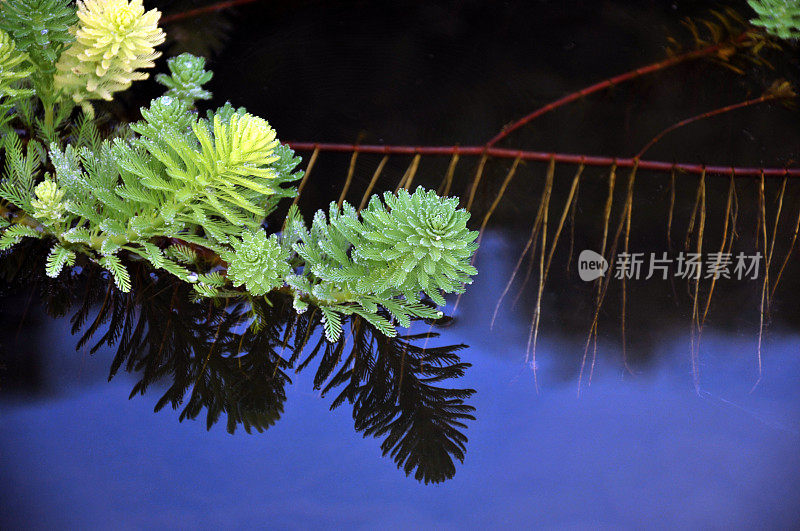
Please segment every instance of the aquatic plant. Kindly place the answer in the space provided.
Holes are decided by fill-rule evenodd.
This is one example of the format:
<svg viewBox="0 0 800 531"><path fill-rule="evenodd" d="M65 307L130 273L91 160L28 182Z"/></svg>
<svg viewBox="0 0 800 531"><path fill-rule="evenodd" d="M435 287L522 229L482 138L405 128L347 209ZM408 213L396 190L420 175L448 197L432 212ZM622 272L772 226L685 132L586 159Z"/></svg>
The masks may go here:
<svg viewBox="0 0 800 531"><path fill-rule="evenodd" d="M38 184L34 189L35 198L31 200L31 205L34 217L42 221L43 224L50 225L61 221L64 217L66 206L64 202L64 196L65 192L54 181L46 179Z"/></svg>
<svg viewBox="0 0 800 531"><path fill-rule="evenodd" d="M18 50L15 44L8 34L0 30L0 124L11 118L7 115L13 106L13 102L23 97L28 97L34 94L32 90L20 87L21 82L31 75L34 69L27 65L28 57L25 53Z"/></svg>
<svg viewBox="0 0 800 531"><path fill-rule="evenodd" d="M191 106L198 100L208 100L212 96L210 92L201 87L213 78L213 73L205 69L205 59L188 53L184 53L166 60L171 75L160 74L155 77L156 81L168 88L165 96L179 99Z"/></svg>
<svg viewBox="0 0 800 531"><path fill-rule="evenodd" d="M383 275L386 286L395 286L409 298L421 290L439 304L444 305L444 300L438 292L453 293L462 293L464 284L471 284L471 277L478 272L469 262L477 247L473 242L478 236L477 231L469 231L466 225L470 215L465 210L457 208L458 198L441 198L435 192L418 188L414 195L401 188L397 195L386 193L383 198L385 207L377 196L373 197L362 217L364 221L363 237L355 247L356 253L371 263L373 268L382 268L387 261L389 266Z"/></svg>
<svg viewBox="0 0 800 531"><path fill-rule="evenodd" d="M421 293L440 306L445 303L442 293L460 293L476 271L469 263L477 234L465 228L470 214L457 208L458 199L443 199L425 190L373 199L360 220L352 206L316 215L311 230L306 229L296 208L291 208L283 234L267 234L263 221L286 199L298 195L292 183L304 176L293 150L281 144L274 129L264 119L227 104L200 117L195 111L196 102L212 96L203 86L212 78L204 59L185 53L166 62L171 73L156 77L167 91L141 110L142 118L110 138L101 139L89 100L109 100L143 78L160 53L154 49L164 41L157 10L145 11L141 0L78 0L77 8L57 0L42 0L29 5L12 0L3 3L9 35L0 32L0 88L13 126L1 130L6 169L0 184L0 197L4 202L0 227L0 250L10 249L26 237L47 240L51 245L45 272L53 278L81 257L104 268L122 293L131 290L130 261L138 260L194 286L196 297L246 299L255 309L256 299L278 290L292 295L296 312L319 307L329 341L340 338L343 316L359 315L386 335L395 336L395 323L408 327L412 317L437 319L442 313L420 299ZM34 30L60 24L49 45L35 35ZM26 52L49 58L55 70L27 57ZM75 18L78 22L65 34L62 26ZM253 309L253 326L263 325Z"/></svg>
<svg viewBox="0 0 800 531"><path fill-rule="evenodd" d="M55 88L70 96L77 103L81 103L89 113L91 108L85 101L93 99L111 100L114 93L128 89L133 81L146 79L149 75L139 70L154 67L154 60L162 54L154 49L165 41L165 35L158 26L160 12L154 9L146 12L141 0L78 0L77 15L80 23L70 31L75 34L75 40L61 55L56 65Z"/></svg>
<svg viewBox="0 0 800 531"><path fill-rule="evenodd" d="M761 283L758 335L758 371L761 376L761 338L769 320L770 302L796 251L800 213L795 213L794 228L788 227L789 241L784 253L777 251L783 230L777 229L787 210L790 185L800 174L795 155L769 165L745 167L734 164L711 165L683 160L680 153L671 154L668 160L654 160L644 155L666 135L696 123L755 106L778 102L790 106L797 94L790 80L764 78L764 73L775 72L777 60L796 64L786 48L765 32L756 29L732 9L713 10L703 19L687 18L681 25L685 34L669 38L666 57L570 92L506 124L483 144L468 145L458 144L440 145L292 142L292 148L310 153L319 166L344 155L351 156L347 182L375 158L381 157L367 190L387 173L384 169L404 163L407 168L397 187L408 187L421 163L447 165L437 190L447 196L452 188L467 195L466 208L471 211L474 198L485 207L479 231L488 228L493 216L505 206L505 216L524 216L531 229L513 269L495 302L495 318L504 305L513 308L528 295L533 302L526 356L533 372L534 383L538 386L536 350L545 302L561 307L569 292L545 293L549 276L556 270L554 257L565 257L567 274L586 235L577 234L577 227L591 221L594 205L580 197L579 190L599 175L586 178L584 170L601 167L609 192L598 213L602 239L596 244L604 256L613 258L618 251L627 252L633 233L634 190L642 189L642 179L635 176L644 171L668 179L665 220L668 249L674 249L673 226L679 226L677 191L681 180L699 178L685 242L708 247L709 237L703 242L705 219L705 181L730 180L722 241L717 251L729 250L738 236L735 227L743 222L738 207L737 189L759 179L757 247L767 258ZM598 94L696 60L709 61L763 86L760 93L748 89L746 99L698 113L665 127L634 154L545 151L511 142L513 135L537 119ZM600 326L613 284L621 284L620 313L623 361L629 370L626 346L626 324L629 294L624 276L619 283L610 275L595 281L578 384L579 391L594 372ZM692 372L699 392L698 346L713 301L718 299L714 277L689 285L692 320ZM543 183L532 210L523 207L510 191L519 184L521 174L524 181ZM565 166L573 176L560 185ZM623 170L628 176L621 192L620 185ZM768 188L773 181L778 181L778 190ZM556 206L555 199L564 197L566 202ZM797 78L790 66L787 78ZM764 197L777 197L777 205ZM533 283L533 294L524 292ZM775 208L774 224L769 207ZM534 162L548 163L545 169Z"/></svg>
<svg viewBox="0 0 800 531"><path fill-rule="evenodd" d="M748 3L758 16L751 20L752 25L763 27L767 33L782 39L795 39L800 38L800 4L795 0L748 0Z"/></svg>
<svg viewBox="0 0 800 531"><path fill-rule="evenodd" d="M24 95L27 96L33 94L30 90L19 88L19 82L25 79L32 73L33 69L25 64L28 60L27 55L23 52L19 51L14 43L8 34L0 30L0 98L17 98Z"/></svg>
<svg viewBox="0 0 800 531"><path fill-rule="evenodd" d="M76 11L70 0L3 0L0 4L0 28L10 34L17 49L26 53L34 68L31 73L33 83L40 95L51 90L52 75L55 71L55 65L65 46L74 41L75 37L70 30L77 21Z"/></svg>
<svg viewBox="0 0 800 531"><path fill-rule="evenodd" d="M289 274L290 270L286 255L275 235L267 237L264 231L245 232L241 238L235 237L231 238L232 251L223 253L222 258L228 262L228 276L234 286L245 286L248 292L253 295L264 295L273 289L283 285L283 279Z"/></svg>
<svg viewBox="0 0 800 531"><path fill-rule="evenodd" d="M397 195L387 192L383 203L375 196L360 218L354 207L345 201L341 208L331 202L327 218L322 211L317 212L309 231L295 211L291 210L284 238L288 238L295 252L303 259L305 266L300 274L288 276L285 282L295 290L295 306L303 312L309 299L323 310L326 335L333 341L340 335L342 315L360 315L389 336L394 335L392 324L377 311L380 305L404 327L409 326L411 317L438 319L442 313L420 301L419 293L426 293L437 305L446 303L441 293L460 293L477 271L468 263L477 246L472 243L478 234L466 228L468 212L457 208L458 199L443 199L420 187L412 195L401 189Z"/></svg>

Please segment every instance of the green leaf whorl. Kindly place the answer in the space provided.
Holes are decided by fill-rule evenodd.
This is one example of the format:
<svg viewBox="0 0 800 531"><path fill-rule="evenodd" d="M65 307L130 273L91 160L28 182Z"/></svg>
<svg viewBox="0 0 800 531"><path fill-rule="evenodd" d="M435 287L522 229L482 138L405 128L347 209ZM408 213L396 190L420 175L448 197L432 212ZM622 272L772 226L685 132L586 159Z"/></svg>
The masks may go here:
<svg viewBox="0 0 800 531"><path fill-rule="evenodd" d="M469 262L477 247L474 241L479 233L471 231L465 226L471 215L466 210L458 209L458 198L440 198L435 192L419 187L412 195L401 189L398 194L384 193L383 202L375 195L366 210L362 212L363 226L362 239L354 245L356 253L367 260L388 263L391 271L390 277L399 291L408 294L423 291L440 305L445 303L437 289L449 293L463 292L463 284L471 284L471 277L478 272Z"/></svg>
<svg viewBox="0 0 800 531"><path fill-rule="evenodd" d="M234 286L244 286L250 294L257 296L262 295L283 284L283 278L290 273L290 268L287 262L287 254L282 248L275 235L267 237L264 231L245 231L241 239L232 237L231 242L234 251L225 253L223 257L228 263L228 277Z"/></svg>
<svg viewBox="0 0 800 531"><path fill-rule="evenodd" d="M176 98L185 102L189 105L194 105L196 100L208 100L213 96L210 92L202 88L202 85L210 81L213 76L212 72L205 70L205 59L188 53L184 53L178 56L168 59L167 64L172 75L160 74L156 76L156 81L167 88L165 96Z"/></svg>
<svg viewBox="0 0 800 531"><path fill-rule="evenodd" d="M38 184L34 189L35 197L31 201L31 205L34 210L34 216L46 224L57 222L62 219L66 210L64 199L64 191L60 189L54 181L46 180Z"/></svg>

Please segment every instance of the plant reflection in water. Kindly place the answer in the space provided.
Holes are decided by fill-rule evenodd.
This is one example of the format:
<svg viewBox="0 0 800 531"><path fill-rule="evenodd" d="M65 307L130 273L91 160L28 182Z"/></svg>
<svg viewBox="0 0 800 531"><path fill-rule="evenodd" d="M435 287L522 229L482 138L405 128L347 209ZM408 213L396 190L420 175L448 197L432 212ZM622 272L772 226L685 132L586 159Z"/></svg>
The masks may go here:
<svg viewBox="0 0 800 531"><path fill-rule="evenodd" d="M180 411L179 421L204 416L209 429L225 415L228 432L233 433L240 425L247 433L262 432L280 420L286 399L285 387L291 383L290 371L315 370L314 385L322 397L333 396L331 410L348 403L352 408L355 429L364 435L382 439L381 450L408 474L425 483L445 481L455 474L455 460L463 461L466 449L465 430L475 408L465 403L475 390L445 387L464 374L470 364L461 361L458 351L467 345L433 346L437 333L423 320L411 324L422 331L388 338L358 316L344 322L346 333L334 344L325 340L319 311L294 312L291 297L275 292L252 308L236 299L225 304L193 299L191 285L166 275L156 276L143 262L131 269L132 289L128 294L118 290L107 274L88 263L56 281L25 265L41 261L30 255L42 252L35 241L2 258L0 273L11 293L27 285L38 291L47 313L53 317L71 315L72 333L78 335L77 349L88 347L91 354L107 345L117 349L109 373L110 380L122 369L137 379L130 396L158 393L155 412L169 405ZM256 318L260 326L248 326Z"/></svg>

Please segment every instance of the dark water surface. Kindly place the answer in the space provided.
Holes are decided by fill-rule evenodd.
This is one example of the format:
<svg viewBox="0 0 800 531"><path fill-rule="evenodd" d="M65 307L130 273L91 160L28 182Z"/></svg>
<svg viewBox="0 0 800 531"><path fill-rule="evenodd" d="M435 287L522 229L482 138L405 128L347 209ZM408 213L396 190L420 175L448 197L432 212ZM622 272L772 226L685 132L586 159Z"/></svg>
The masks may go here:
<svg viewBox="0 0 800 531"><path fill-rule="evenodd" d="M506 300L490 332L491 315L524 243L539 199L544 166L531 164L510 191L478 253L478 279L461 301L452 321L430 345L470 345L457 353L471 368L440 385L477 390L463 401L476 408L466 428L466 457L452 479L429 486L405 475L380 449L381 440L356 432L349 405L329 411L335 392L321 398L314 381L317 360L299 374L289 369L282 415L265 433L225 432L225 416L207 432L204 414L181 423L169 404L157 414L152 409L177 377L180 367L153 379L144 395L127 398L146 370L121 371L106 382L117 348L104 346L92 355L70 331L69 312L57 305L59 286L21 275L0 293L0 524L2 529L269 528L483 528L487 527L604 528L795 528L800 522L800 308L797 304L798 270L794 259L775 298L763 347L764 376L756 389L760 283L721 283L701 342L699 393L694 390L690 357L691 302L684 283L673 289L668 282L629 283L626 369L622 361L617 287L603 312L597 366L577 397L580 364L593 308L592 288L579 282L563 248L555 256L553 277L545 294L537 358L538 393L525 357L536 284L532 282L516 304ZM200 19L180 29L198 34L228 25L227 41L211 62L217 103L228 99L268 118L285 140L421 144L482 144L504 125L541 104L606 77L663 58L667 36L680 34L679 19L720 5L707 2L455 2L397 3L388 8L371 2L307 2L246 6L224 20ZM665 126L701 111L748 98L764 79L780 76L756 66L745 76L697 62L581 102L524 130L504 146L628 157ZM724 116L666 139L651 152L655 159L726 164L783 166L798 158L798 114L775 104ZM632 249L663 252L669 174L645 174L634 208ZM588 171L574 229L574 249L596 248L608 169ZM313 180L300 203L306 213L338 196L350 156L321 155ZM755 231L754 182L741 183L740 237L733 251L751 251ZM696 175L677 182L676 239L681 244L695 197ZM709 246L717 246L727 181L709 180ZM511 162L491 163L475 208L476 227ZM351 200L357 201L378 160L366 157L356 171ZM447 160L422 162L419 182L437 187ZM558 216L573 168L559 168L554 216ZM393 158L387 166L390 176L379 188L392 188L410 160ZM465 163L455 191L465 192L474 162ZM788 187L788 219L796 215L798 189ZM44 257L33 253L19 269L43 269ZM161 355L157 339L139 354L146 362ZM182 330L187 338L210 333L199 327ZM222 386L234 402L247 392ZM778 183L770 181L767 194L772 208ZM103 283L87 323L103 302ZM413 323L412 333L426 332L427 324ZM798 76L790 59L784 77ZM95 342L108 330L106 322L94 334ZM164 11L188 2L164 2Z"/></svg>

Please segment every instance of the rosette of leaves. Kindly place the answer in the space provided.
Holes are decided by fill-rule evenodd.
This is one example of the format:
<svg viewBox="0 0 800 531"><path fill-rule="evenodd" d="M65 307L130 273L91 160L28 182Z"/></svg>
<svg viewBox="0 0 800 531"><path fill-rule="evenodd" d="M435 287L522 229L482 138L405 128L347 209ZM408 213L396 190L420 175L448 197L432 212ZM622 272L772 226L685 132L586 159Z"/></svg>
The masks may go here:
<svg viewBox="0 0 800 531"><path fill-rule="evenodd" d="M168 88L164 96L175 98L184 102L193 107L197 100L210 100L213 94L201 87L213 78L213 73L205 69L205 59L188 53L184 53L178 56L168 59L167 64L171 75L160 74L155 77L156 81Z"/></svg>
<svg viewBox="0 0 800 531"><path fill-rule="evenodd" d="M70 0L1 0L0 5L0 28L9 33L15 42L17 48L28 55L37 72L51 76L55 71L55 65L65 45L75 40L69 29L77 22L76 9Z"/></svg>
<svg viewBox="0 0 800 531"><path fill-rule="evenodd" d="M397 195L385 192L382 203L378 196L373 196L367 208L361 214L363 221L363 230L355 246L355 252L370 265L385 266L387 272L384 282L395 287L409 298L422 291L439 305L444 305L445 301L440 292L449 293L461 293L477 271L469 262L477 247L474 241L479 234L475 231L470 231L466 225L471 215L465 209L458 209L458 198L441 198L433 191L426 191L420 186L412 195L402 188Z"/></svg>
<svg viewBox="0 0 800 531"><path fill-rule="evenodd" d="M287 260L289 255L281 246L276 235L267 236L263 230L257 231L246 231L241 238L231 238L230 242L233 250L223 253L222 257L228 264L227 275L233 286L244 286L248 293L255 296L263 295L275 288L283 285L283 279L291 272Z"/></svg>
<svg viewBox="0 0 800 531"><path fill-rule="evenodd" d="M165 35L158 25L160 12L154 9L146 12L141 0L79 0L77 14L80 22L72 30L76 39L61 55L56 66L55 87L82 105L87 112L91 113L91 107L86 101L93 99L111 100L113 93L127 89L133 81L146 79L148 74L138 70L153 67L155 59L162 55L154 49L165 41Z"/></svg>
<svg viewBox="0 0 800 531"><path fill-rule="evenodd" d="M287 276L285 282L294 292L294 306L298 313L304 313L310 304L321 310L326 338L330 341L337 341L341 334L344 315L358 315L370 323L386 336L393 337L397 335L392 319L404 327L410 326L411 318L437 319L442 316L441 312L417 300L408 300L395 290L374 291L381 273L376 270L370 271L366 264L356 262L351 256L353 239L357 238L359 223L355 209L345 201L342 211L332 202L327 218L324 211L318 211L309 230L298 213L296 207L291 208L281 240L283 246L297 253L298 273Z"/></svg>
<svg viewBox="0 0 800 531"><path fill-rule="evenodd" d="M440 198L433 192L420 188L412 195L402 189L398 195L386 193L383 202L375 195L360 220L356 210L345 201L341 210L333 202L327 216L321 211L316 214L310 230L306 229L294 210L290 214L284 236L303 261L302 274L288 276L285 282L295 290L295 306L300 312L311 302L322 310L327 339L337 340L341 332L342 315L361 315L389 337L397 334L392 323L388 322L380 307L403 327L409 326L411 316L432 319L440 318L442 313L420 301L420 292L424 292L438 305L446 304L441 293L460 293L478 271L468 263L477 246L474 242L478 233L465 227L470 214L457 208L458 198Z"/></svg>
<svg viewBox="0 0 800 531"><path fill-rule="evenodd" d="M31 200L31 205L33 209L33 216L47 225L59 222L63 219L66 208L64 201L64 192L53 180L44 180L34 188L35 198Z"/></svg>
<svg viewBox="0 0 800 531"><path fill-rule="evenodd" d="M751 20L752 25L763 27L768 34L784 39L795 39L800 38L800 4L795 0L748 0L749 5L758 15L756 18Z"/></svg>
<svg viewBox="0 0 800 531"><path fill-rule="evenodd" d="M182 100L165 96L154 101L150 108L142 110L144 120L130 127L141 136L126 143L117 143L117 154L128 189L155 195L160 215L165 221L189 223L199 228L209 239L226 245L230 236L240 234L243 228L258 230L267 215L272 212L281 198L294 196L296 189L282 186L302 177L302 173L294 171L300 160L290 148L280 145L273 130L265 120L227 105L209 114L208 119L197 119Z"/></svg>

